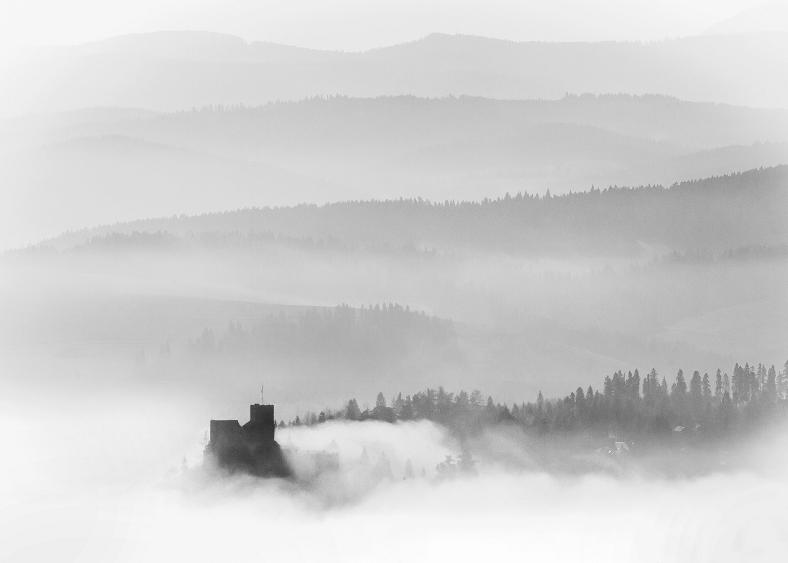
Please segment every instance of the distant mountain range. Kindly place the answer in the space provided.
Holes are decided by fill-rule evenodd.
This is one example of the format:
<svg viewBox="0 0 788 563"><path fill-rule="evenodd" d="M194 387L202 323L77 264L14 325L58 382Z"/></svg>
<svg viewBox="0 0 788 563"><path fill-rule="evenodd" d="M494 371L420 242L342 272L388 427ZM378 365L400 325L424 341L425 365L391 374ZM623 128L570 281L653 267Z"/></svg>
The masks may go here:
<svg viewBox="0 0 788 563"><path fill-rule="evenodd" d="M785 95L788 70L788 33L776 31L753 34L708 35L646 43L627 42L571 43L515 42L473 36L434 34L413 42L361 52L327 52L260 42L247 42L237 37L213 33L181 31L130 35L73 47L42 49L3 73L4 88L0 91L0 114L13 115L28 112L65 110L96 106L122 106L171 111L212 104L258 104L279 100L298 100L309 96L342 94L363 97L409 94L431 98L462 94L505 99L558 98L568 92L664 94L690 100L720 102L763 107L786 107Z"/></svg>
<svg viewBox="0 0 788 563"><path fill-rule="evenodd" d="M655 42L551 43L506 41L470 36L434 34L414 42L361 52L330 52L242 40L238 37L204 32L162 32L118 37L90 44L42 49L14 67L0 70L0 114L17 115L0 122L0 249L23 245L68 230L109 222L181 213L191 214L256 206L405 197L472 200L522 191L562 193L596 186L662 184L788 163L788 110L783 93L788 85L788 33L712 35Z"/></svg>
<svg viewBox="0 0 788 563"><path fill-rule="evenodd" d="M408 96L373 98L317 98L252 107L207 108L197 111L159 113L146 110L98 108L0 121L0 179L5 187L0 198L0 238L8 248L90 225L159 215L190 214L246 207L362 199L413 197L472 200L522 191L562 193L598 186L662 184L788 163L788 110L753 109L719 104L687 102L663 96L586 95L547 100L506 101L469 97L430 99Z"/></svg>

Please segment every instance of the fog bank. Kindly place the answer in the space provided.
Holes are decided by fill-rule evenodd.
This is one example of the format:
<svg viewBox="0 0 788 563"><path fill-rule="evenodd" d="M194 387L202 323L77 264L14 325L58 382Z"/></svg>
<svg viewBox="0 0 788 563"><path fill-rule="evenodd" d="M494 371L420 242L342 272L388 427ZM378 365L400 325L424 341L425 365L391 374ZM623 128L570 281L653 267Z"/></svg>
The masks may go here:
<svg viewBox="0 0 788 563"><path fill-rule="evenodd" d="M118 396L114 402L88 401L62 393L56 402L37 389L38 404L6 393L0 420L11 436L5 449L12 454L0 469L1 496L0 557L5 561L35 561L55 557L61 560L99 561L184 560L192 561L301 560L343 561L372 557L379 561L426 560L479 560L518 554L564 561L768 561L786 548L788 485L785 476L784 438L770 439L748 450L746 466L691 478L669 479L634 470L618 477L595 472L572 476L553 476L536 467L529 470L479 457L476 475L439 479L434 466L447 454L456 454L458 446L443 430L431 424L332 423L313 429L299 428L278 432L283 447L303 451L328 449L339 455L342 473L302 484L238 477L220 477L200 469L203 437L195 434L196 409L167 396L141 401ZM375 476L383 457L388 462L390 477ZM408 459L415 470L413 478L401 479ZM166 435L156 428L167 423Z"/></svg>

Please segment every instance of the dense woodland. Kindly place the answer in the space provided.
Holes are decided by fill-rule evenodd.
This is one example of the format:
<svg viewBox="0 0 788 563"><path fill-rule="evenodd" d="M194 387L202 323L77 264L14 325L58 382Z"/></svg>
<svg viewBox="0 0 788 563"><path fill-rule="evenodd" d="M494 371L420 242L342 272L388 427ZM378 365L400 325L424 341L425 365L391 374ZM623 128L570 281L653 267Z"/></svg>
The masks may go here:
<svg viewBox="0 0 788 563"><path fill-rule="evenodd" d="M383 360L393 361L408 355L445 350L456 354L456 336L452 323L397 304L384 304L358 308L344 305L332 308L313 308L298 314L282 314L270 315L248 327L236 322L231 323L225 332L216 333L210 329L205 329L199 337L189 342L189 348L198 355L226 355L257 358L269 355L310 356L326 361L352 358L354 363L366 363L372 366Z"/></svg>
<svg viewBox="0 0 788 563"><path fill-rule="evenodd" d="M148 251L155 252L174 251L185 253L196 251L217 252L227 253L235 250L243 252L271 252L279 250L286 250L325 255L330 252L341 253L356 253L360 251L401 257L408 256L427 258L434 256L436 252L417 248L413 245L395 247L384 244L349 244L335 237L315 238L310 236L296 237L276 234L270 231L260 232L217 232L189 233L182 236L178 236L162 231L150 232L134 231L130 233L114 233L92 237L87 241L71 249L59 251L47 246L35 246L7 253L11 256L70 254L80 255L105 252L113 253L122 252Z"/></svg>
<svg viewBox="0 0 788 563"><path fill-rule="evenodd" d="M388 245L399 247L413 244L420 248L455 248L462 247L526 253L572 252L577 253L633 253L644 244L659 244L678 251L703 249L719 252L732 248L759 244L776 245L787 243L788 227L781 212L788 203L788 165L675 184L671 186L610 187L556 196L522 193L478 201L455 201L433 202L421 199L354 201L321 205L306 204L293 207L244 209L230 212L137 221L69 235L48 243L56 247L80 244L95 236L112 232L123 233L163 231L181 236L192 233L273 233L277 236L339 241L345 244Z"/></svg>
<svg viewBox="0 0 788 563"><path fill-rule="evenodd" d="M279 425L318 424L332 419L386 421L429 420L442 424L460 436L469 436L495 425L516 425L535 435L565 436L584 435L589 437L645 440L669 437L712 439L725 437L756 427L764 418L788 411L788 360L780 373L773 367L735 364L732 375L718 370L713 374L694 371L691 375L679 370L671 384L653 369L642 377L638 370L624 374L621 370L605 378L600 388L580 387L563 398L545 399L540 391L535 402L506 404L495 402L492 397L484 398L480 391L451 393L441 387L404 396L400 393L388 403L380 392L374 407L361 409L356 399L349 400L343 409L310 413Z"/></svg>

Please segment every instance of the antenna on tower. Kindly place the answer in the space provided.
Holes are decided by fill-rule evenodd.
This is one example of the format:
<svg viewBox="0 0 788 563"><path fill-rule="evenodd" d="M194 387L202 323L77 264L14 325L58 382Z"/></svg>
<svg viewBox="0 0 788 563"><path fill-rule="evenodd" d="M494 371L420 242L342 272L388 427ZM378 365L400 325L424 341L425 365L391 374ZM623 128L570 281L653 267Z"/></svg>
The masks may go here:
<svg viewBox="0 0 788 563"><path fill-rule="evenodd" d="M261 385L260 394L261 392L260 398L261 396L261 404L264 404L264 387L265 386Z"/></svg>

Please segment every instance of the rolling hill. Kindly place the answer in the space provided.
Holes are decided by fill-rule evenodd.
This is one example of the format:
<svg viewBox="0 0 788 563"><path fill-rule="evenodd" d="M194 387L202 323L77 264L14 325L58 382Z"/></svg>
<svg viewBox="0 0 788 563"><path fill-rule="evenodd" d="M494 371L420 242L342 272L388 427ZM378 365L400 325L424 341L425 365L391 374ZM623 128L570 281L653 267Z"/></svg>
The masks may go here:
<svg viewBox="0 0 788 563"><path fill-rule="evenodd" d="M597 186L662 184L788 163L788 111L752 109L718 104L686 102L662 96L582 95L552 100L505 101L470 97L428 99L409 96L366 99L339 97L245 107L238 106L169 113L119 108L102 108L5 120L0 128L0 180L6 188L0 198L4 247L16 246L93 224L180 213L192 214L246 207L405 197L473 200L523 191L558 194ZM74 204L70 213L61 213L69 201Z"/></svg>

